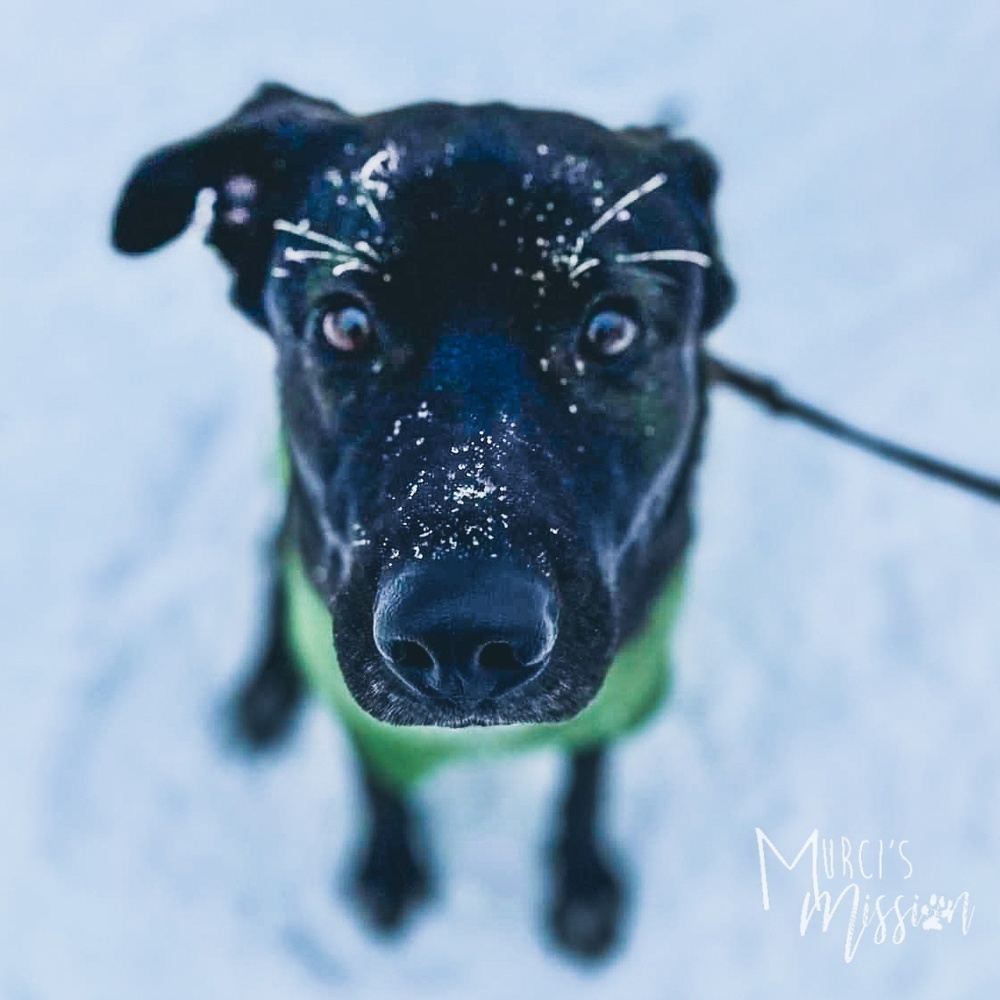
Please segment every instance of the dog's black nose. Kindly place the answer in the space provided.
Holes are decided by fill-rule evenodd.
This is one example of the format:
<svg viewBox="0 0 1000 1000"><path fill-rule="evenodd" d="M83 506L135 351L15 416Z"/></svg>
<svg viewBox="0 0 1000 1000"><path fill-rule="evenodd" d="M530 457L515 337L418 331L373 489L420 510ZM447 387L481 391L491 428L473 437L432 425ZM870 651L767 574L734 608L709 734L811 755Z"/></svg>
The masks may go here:
<svg viewBox="0 0 1000 1000"><path fill-rule="evenodd" d="M379 590L374 617L374 640L384 660L399 677L420 693L473 703L511 690L542 671L555 642L557 613L555 592L542 576L519 567L470 559L427 562L424 566L410 567L385 582Z"/></svg>

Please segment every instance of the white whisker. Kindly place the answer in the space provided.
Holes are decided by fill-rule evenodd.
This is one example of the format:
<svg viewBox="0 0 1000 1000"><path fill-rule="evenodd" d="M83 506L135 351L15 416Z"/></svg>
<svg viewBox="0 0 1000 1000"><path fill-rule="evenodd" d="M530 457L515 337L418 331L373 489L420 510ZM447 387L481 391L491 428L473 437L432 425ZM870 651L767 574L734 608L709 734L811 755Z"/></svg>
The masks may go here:
<svg viewBox="0 0 1000 1000"><path fill-rule="evenodd" d="M597 266L602 262L597 258L590 258L580 263L575 265L570 271L568 276L571 281L593 267Z"/></svg>
<svg viewBox="0 0 1000 1000"><path fill-rule="evenodd" d="M396 171L399 164L399 152L396 146L391 142L370 157L353 176L360 191L358 201L366 210L374 222L378 224L382 223L381 215L373 199L384 200L389 194L389 185L386 181L375 179L375 174L385 175Z"/></svg>
<svg viewBox="0 0 1000 1000"><path fill-rule="evenodd" d="M284 219L276 219L273 224L273 228L278 231L288 232L297 235L303 236L310 230L310 223L308 219L303 219L297 224L292 223Z"/></svg>
<svg viewBox="0 0 1000 1000"><path fill-rule="evenodd" d="M666 173L661 172L652 177L620 198L593 223L587 228L581 236L583 240L591 236L610 222L622 211L636 201L665 184L668 178Z"/></svg>
<svg viewBox="0 0 1000 1000"><path fill-rule="evenodd" d="M365 190L359 198L359 200L370 216L374 223L381 224L382 220L381 215L368 192Z"/></svg>
<svg viewBox="0 0 1000 1000"><path fill-rule="evenodd" d="M382 199L388 192L388 184L372 179L375 173L385 174L394 172L398 169L399 161L399 152L395 144L390 142L384 148L373 155L363 164L358 173L358 181L363 187L374 189Z"/></svg>
<svg viewBox="0 0 1000 1000"><path fill-rule="evenodd" d="M355 251L351 246L310 228L309 219L303 219L299 224L294 224L282 219L276 219L272 226L275 230L287 232L331 248L343 254L353 256Z"/></svg>
<svg viewBox="0 0 1000 1000"><path fill-rule="evenodd" d="M309 260L331 260L335 259L335 255L328 251L298 250L294 248L285 248L284 257L286 261L297 263L302 263Z"/></svg>
<svg viewBox="0 0 1000 1000"><path fill-rule="evenodd" d="M375 269L363 261L354 258L335 265L332 269L333 276L339 276L349 271L359 270L371 273L375 273Z"/></svg>
<svg viewBox="0 0 1000 1000"><path fill-rule="evenodd" d="M311 229L301 235L312 241L329 247L341 253L353 254L353 249L347 244Z"/></svg>
<svg viewBox="0 0 1000 1000"><path fill-rule="evenodd" d="M702 268L708 268L712 266L712 260L710 256L698 251L679 249L659 250L625 254L623 253L616 254L615 259L616 263L638 263L654 261L676 261L692 263Z"/></svg>
<svg viewBox="0 0 1000 1000"><path fill-rule="evenodd" d="M362 240L360 240L355 243L355 249L359 252L367 256L372 260L376 262L381 262L381 256L372 248L370 244Z"/></svg>

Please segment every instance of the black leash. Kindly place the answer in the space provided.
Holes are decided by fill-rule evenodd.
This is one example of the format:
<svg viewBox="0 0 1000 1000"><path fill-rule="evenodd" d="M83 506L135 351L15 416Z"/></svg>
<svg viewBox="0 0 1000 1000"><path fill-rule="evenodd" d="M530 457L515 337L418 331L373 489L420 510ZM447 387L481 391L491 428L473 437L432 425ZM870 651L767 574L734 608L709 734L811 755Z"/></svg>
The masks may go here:
<svg viewBox="0 0 1000 1000"><path fill-rule="evenodd" d="M949 483L1000 503L1000 481L959 467L900 445L852 426L837 418L788 394L772 379L758 375L706 354L708 376L711 382L727 386L756 401L774 415L794 417L815 428L910 469Z"/></svg>

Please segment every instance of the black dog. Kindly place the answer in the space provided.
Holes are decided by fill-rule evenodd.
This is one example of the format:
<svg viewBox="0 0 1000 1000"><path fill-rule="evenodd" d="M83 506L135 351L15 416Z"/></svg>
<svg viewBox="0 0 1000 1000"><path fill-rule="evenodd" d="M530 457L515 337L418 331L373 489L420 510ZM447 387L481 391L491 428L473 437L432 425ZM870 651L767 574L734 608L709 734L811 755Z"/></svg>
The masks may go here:
<svg viewBox="0 0 1000 1000"><path fill-rule="evenodd" d="M455 753L557 742L571 750L572 767L555 844L552 928L565 947L584 955L602 954L616 941L623 887L597 836L601 772L607 742L649 715L664 687L663 650L691 534L690 502L706 414L706 366L700 343L733 302L733 285L719 255L711 210L717 170L704 150L657 127L613 131L569 114L426 103L363 118L273 84L263 88L226 123L146 158L127 185L114 222L114 243L127 253L159 248L188 226L200 190L216 192L209 239L234 272L234 304L271 335L276 347L289 489L288 512L279 544L270 643L238 701L239 723L248 742L263 746L286 731L309 679L343 714L363 762L373 824L355 885L378 926L396 926L429 886L403 789L420 774Z"/></svg>

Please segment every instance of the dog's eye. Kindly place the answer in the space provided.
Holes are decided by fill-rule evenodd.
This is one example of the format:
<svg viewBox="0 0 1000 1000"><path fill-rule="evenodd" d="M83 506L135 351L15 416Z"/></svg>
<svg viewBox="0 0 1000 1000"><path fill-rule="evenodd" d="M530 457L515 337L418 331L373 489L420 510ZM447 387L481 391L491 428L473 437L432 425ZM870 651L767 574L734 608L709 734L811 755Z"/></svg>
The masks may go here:
<svg viewBox="0 0 1000 1000"><path fill-rule="evenodd" d="M356 353L365 349L373 333L373 324L367 311L359 305L354 303L326 309L321 318L321 329L324 339L336 350L347 353Z"/></svg>
<svg viewBox="0 0 1000 1000"><path fill-rule="evenodd" d="M616 310L607 309L597 313L589 320L580 349L595 359L607 359L619 356L632 346L639 334L639 326L633 318Z"/></svg>

